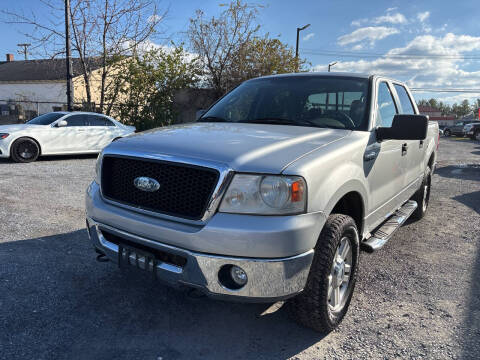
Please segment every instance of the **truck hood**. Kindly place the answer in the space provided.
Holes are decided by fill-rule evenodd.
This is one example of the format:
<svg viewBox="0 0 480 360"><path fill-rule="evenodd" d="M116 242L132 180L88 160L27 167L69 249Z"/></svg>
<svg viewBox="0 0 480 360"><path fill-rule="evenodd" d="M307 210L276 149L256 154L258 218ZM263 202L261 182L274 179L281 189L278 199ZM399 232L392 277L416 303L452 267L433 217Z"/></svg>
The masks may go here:
<svg viewBox="0 0 480 360"><path fill-rule="evenodd" d="M114 142L105 149L109 153L132 153L152 156L159 155L166 155L205 160L226 165L237 171L250 172L280 173L286 166L302 156L329 143L344 137L349 134L349 130L326 129L296 126L235 123L194 123L160 128L137 134Z"/></svg>

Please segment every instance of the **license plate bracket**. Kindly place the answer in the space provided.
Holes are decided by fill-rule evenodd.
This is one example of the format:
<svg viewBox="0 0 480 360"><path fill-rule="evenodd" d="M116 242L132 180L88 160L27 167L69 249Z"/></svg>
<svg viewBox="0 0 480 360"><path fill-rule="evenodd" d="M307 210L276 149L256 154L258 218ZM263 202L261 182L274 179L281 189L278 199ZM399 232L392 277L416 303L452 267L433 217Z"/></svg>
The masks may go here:
<svg viewBox="0 0 480 360"><path fill-rule="evenodd" d="M154 254L147 251L143 250L121 243L118 246L118 266L121 268L134 267L140 270L146 271L152 273L154 277L156 276L157 260Z"/></svg>

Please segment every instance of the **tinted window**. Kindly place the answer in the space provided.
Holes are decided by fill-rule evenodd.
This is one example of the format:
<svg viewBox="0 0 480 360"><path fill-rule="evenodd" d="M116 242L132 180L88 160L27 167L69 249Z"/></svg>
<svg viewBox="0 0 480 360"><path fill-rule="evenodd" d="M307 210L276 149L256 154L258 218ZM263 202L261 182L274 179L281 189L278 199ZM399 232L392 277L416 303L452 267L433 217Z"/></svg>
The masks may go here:
<svg viewBox="0 0 480 360"><path fill-rule="evenodd" d="M395 84L394 86L396 91L399 98L400 104L402 108L402 113L405 114L413 114L415 113L413 108L412 103L405 88L401 85Z"/></svg>
<svg viewBox="0 0 480 360"><path fill-rule="evenodd" d="M111 121L106 118L102 116L88 115L88 126L114 126L114 125Z"/></svg>
<svg viewBox="0 0 480 360"><path fill-rule="evenodd" d="M395 104L392 95L388 86L386 82L381 82L378 89L377 110L377 125L383 127L391 127L393 119L397 112Z"/></svg>
<svg viewBox="0 0 480 360"><path fill-rule="evenodd" d="M365 78L355 78L335 76L307 76L303 75L254 79L243 83L224 97L199 119L200 122L205 121L247 122L273 124L284 124L302 126L366 130L368 117L366 103L369 87L369 80Z"/></svg>
<svg viewBox="0 0 480 360"><path fill-rule="evenodd" d="M27 124L44 125L49 125L60 118L61 117L65 115L65 113L58 113L52 112L54 113L49 113L41 115L27 122Z"/></svg>
<svg viewBox="0 0 480 360"><path fill-rule="evenodd" d="M73 115L65 119L67 121L67 125L68 127L79 126L86 126L86 122L85 115Z"/></svg>

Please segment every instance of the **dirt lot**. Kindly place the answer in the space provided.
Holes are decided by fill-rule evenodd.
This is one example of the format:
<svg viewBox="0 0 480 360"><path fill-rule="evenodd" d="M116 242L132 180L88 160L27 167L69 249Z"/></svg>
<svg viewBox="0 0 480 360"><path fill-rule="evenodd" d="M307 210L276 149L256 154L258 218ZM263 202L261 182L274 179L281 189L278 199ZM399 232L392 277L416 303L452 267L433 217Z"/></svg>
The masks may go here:
<svg viewBox="0 0 480 360"><path fill-rule="evenodd" d="M406 224L382 250L372 254L362 253L357 288L348 314L339 330L325 336L303 328L290 321L287 312L280 304L266 311L270 305L229 303L193 297L161 285L145 274L119 271L115 266L96 262L84 228L84 191L94 172L95 157L48 158L32 164L15 164L5 161L0 163L0 358L5 359L201 359L205 358L230 359L286 359L339 358L344 359L424 358L437 359L452 358L477 359L480 352L480 143L464 139L447 138L441 140L438 166L433 179L431 206L427 217L419 222Z"/></svg>

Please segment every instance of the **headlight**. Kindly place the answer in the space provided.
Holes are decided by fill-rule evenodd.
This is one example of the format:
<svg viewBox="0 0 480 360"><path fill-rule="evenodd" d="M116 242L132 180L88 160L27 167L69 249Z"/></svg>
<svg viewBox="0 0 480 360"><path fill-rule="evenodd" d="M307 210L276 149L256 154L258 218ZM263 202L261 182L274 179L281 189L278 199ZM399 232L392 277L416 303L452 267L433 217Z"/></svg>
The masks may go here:
<svg viewBox="0 0 480 360"><path fill-rule="evenodd" d="M465 125L464 127L464 131L468 131L472 129L471 128L474 126L472 125Z"/></svg>
<svg viewBox="0 0 480 360"><path fill-rule="evenodd" d="M272 215L297 214L305 212L306 208L306 185L304 179L298 176L273 176L241 174L236 174L229 186L221 204L219 211L229 213Z"/></svg>
<svg viewBox="0 0 480 360"><path fill-rule="evenodd" d="M4 139L8 137L10 135L7 133L0 133L0 139Z"/></svg>
<svg viewBox="0 0 480 360"><path fill-rule="evenodd" d="M103 157L103 155L101 152L98 156L96 163L95 170L95 181L99 186L101 182L101 169Z"/></svg>

